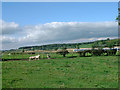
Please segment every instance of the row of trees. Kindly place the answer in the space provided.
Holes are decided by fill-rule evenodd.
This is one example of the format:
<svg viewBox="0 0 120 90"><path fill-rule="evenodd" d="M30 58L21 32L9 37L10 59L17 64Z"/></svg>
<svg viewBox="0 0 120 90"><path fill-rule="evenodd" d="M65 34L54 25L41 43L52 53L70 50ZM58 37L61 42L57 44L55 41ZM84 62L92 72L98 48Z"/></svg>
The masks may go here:
<svg viewBox="0 0 120 90"><path fill-rule="evenodd" d="M19 49L32 50L32 51L37 50L55 50L65 48L63 47L70 48L76 48L76 45L80 45L78 46L88 44L92 43L91 44L94 42L86 42L84 43L79 43L65 44L52 44L48 45L36 46L32 46L20 47Z"/></svg>
<svg viewBox="0 0 120 90"><path fill-rule="evenodd" d="M107 55L105 56L112 55L116 55L117 51L116 49L105 50L101 49L94 49L90 50L78 51L76 53L80 54L78 55L81 56L86 57L84 56L88 53L92 55L92 56L96 56ZM57 51L57 54L59 54L63 55L63 57L67 56L65 55L69 53L67 49L65 48L62 49Z"/></svg>
<svg viewBox="0 0 120 90"><path fill-rule="evenodd" d="M114 48L115 44L112 42L104 43L106 42L102 42L100 43L96 42L92 45L92 49L96 48L101 49L105 47L107 47L111 49L112 48Z"/></svg>

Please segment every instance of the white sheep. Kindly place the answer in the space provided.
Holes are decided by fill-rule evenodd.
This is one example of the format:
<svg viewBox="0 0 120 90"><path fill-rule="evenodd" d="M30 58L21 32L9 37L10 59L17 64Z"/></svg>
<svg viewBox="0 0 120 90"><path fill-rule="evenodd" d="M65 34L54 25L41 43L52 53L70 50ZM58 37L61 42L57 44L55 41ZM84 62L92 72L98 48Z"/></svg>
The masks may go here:
<svg viewBox="0 0 120 90"><path fill-rule="evenodd" d="M47 58L50 59L50 55L48 54L47 53Z"/></svg>
<svg viewBox="0 0 120 90"><path fill-rule="evenodd" d="M33 56L29 57L29 61L33 59L36 59L34 60L38 59L39 60L40 59L40 55L36 55L38 56Z"/></svg>

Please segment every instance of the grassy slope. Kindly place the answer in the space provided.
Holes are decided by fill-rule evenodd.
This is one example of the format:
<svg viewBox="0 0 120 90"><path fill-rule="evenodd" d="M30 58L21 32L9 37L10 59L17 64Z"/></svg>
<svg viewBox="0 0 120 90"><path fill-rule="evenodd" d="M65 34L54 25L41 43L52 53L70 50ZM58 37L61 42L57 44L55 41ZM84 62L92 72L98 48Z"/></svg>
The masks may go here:
<svg viewBox="0 0 120 90"><path fill-rule="evenodd" d="M85 45L84 43L86 42L83 43L79 43L82 44L78 46L81 48L92 48L92 44L93 46L94 42L97 42L95 41L91 42L93 43L87 44L87 41ZM106 42L104 43L109 43L107 42L111 43L109 42L113 43L117 43L118 41L118 39L113 39L109 40L102 40ZM71 46L67 46L68 49L69 48L75 48L77 44L78 43L70 43L72 44L68 43L68 45L72 45L72 47ZM46 47L47 49L51 47L54 47L55 50L56 46L53 45L55 44L49 44L51 45L46 45ZM58 45L58 49L59 48L65 47L62 45L62 44L58 44ZM101 40L96 41L99 43L101 43ZM120 38L119 41L120 43ZM61 45L63 46L59 46L60 45ZM67 45L67 43L65 44ZM35 47L34 45L33 47ZM31 45L31 47L32 47L32 46Z"/></svg>
<svg viewBox="0 0 120 90"><path fill-rule="evenodd" d="M61 87L78 88L102 88L100 87L109 88L114 88L118 86L118 57L114 56L102 56L100 57L82 57L72 58L56 59L46 60L48 59L43 60L33 61L11 61L3 62L2 67L3 65L2 71L3 69L3 88L57 88ZM63 84L64 82L64 86Z"/></svg>
<svg viewBox="0 0 120 90"><path fill-rule="evenodd" d="M83 44L78 46L80 47L78 48L92 48L92 45L94 44Z"/></svg>

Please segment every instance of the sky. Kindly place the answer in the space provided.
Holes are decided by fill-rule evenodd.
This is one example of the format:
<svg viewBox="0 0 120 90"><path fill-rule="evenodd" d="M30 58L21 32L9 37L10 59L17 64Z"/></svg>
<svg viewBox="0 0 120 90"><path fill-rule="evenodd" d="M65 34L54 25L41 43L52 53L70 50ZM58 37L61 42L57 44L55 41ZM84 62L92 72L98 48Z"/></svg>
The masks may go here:
<svg viewBox="0 0 120 90"><path fill-rule="evenodd" d="M10 3L6 2L8 3L3 3L2 6L3 6L2 9L3 20L8 21L6 22L10 22L12 21L17 23L21 25L33 25L43 23L41 24L47 23L54 22L58 21L56 22L91 22L108 21L114 21L117 16L117 11L118 3L106 2L108 3L102 2L104 3L100 2L95 3L91 2L85 2L66 3L58 2L60 3L46 2L47 3L30 2L24 3L26 2L16 3Z"/></svg>
<svg viewBox="0 0 120 90"><path fill-rule="evenodd" d="M119 0L2 0L2 2L119 2Z"/></svg>
<svg viewBox="0 0 120 90"><path fill-rule="evenodd" d="M118 33L117 26L118 26L116 21L115 20L118 15L118 3L116 2L3 2L2 5L2 20L0 20L0 23L2 23L2 35L2 39L0 39L2 42L2 49L9 49L18 48L22 46L39 45L57 43L71 43L91 41L105 39L109 37L110 38L117 38Z"/></svg>

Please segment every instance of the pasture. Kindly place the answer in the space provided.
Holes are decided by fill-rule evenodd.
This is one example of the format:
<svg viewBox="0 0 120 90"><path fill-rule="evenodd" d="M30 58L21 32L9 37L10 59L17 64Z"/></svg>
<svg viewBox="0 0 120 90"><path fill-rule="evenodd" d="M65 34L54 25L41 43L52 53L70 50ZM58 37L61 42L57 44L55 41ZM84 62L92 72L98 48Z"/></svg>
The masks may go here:
<svg viewBox="0 0 120 90"><path fill-rule="evenodd" d="M25 53L21 54L17 54L13 55L4 54L2 57L3 62L4 61L9 60L28 60L30 56L34 56L40 54L40 58L43 59L47 59L47 54L45 53L39 53L31 55L27 54L23 54ZM49 53L49 55L50 55L52 59L56 59L63 58L63 56L59 54L53 53ZM65 56L69 57L67 58L74 57L80 56L76 53L70 53Z"/></svg>
<svg viewBox="0 0 120 90"><path fill-rule="evenodd" d="M75 58L71 58L69 54L65 56L68 56L64 58L60 55L52 54L55 55L51 57L54 59L46 59L46 56L43 56L43 59L37 60L27 61L29 60L10 61L6 61L2 62L2 84L3 88L117 88L118 86L118 57L116 56L103 56L83 57L78 57L77 58L78 54L74 54ZM17 58L27 57L24 59L26 59L30 56L28 55L24 56L20 55L20 57L18 54ZM3 58L7 58L7 56L3 56ZM9 58L13 58L11 55ZM15 55L14 58L16 58Z"/></svg>

